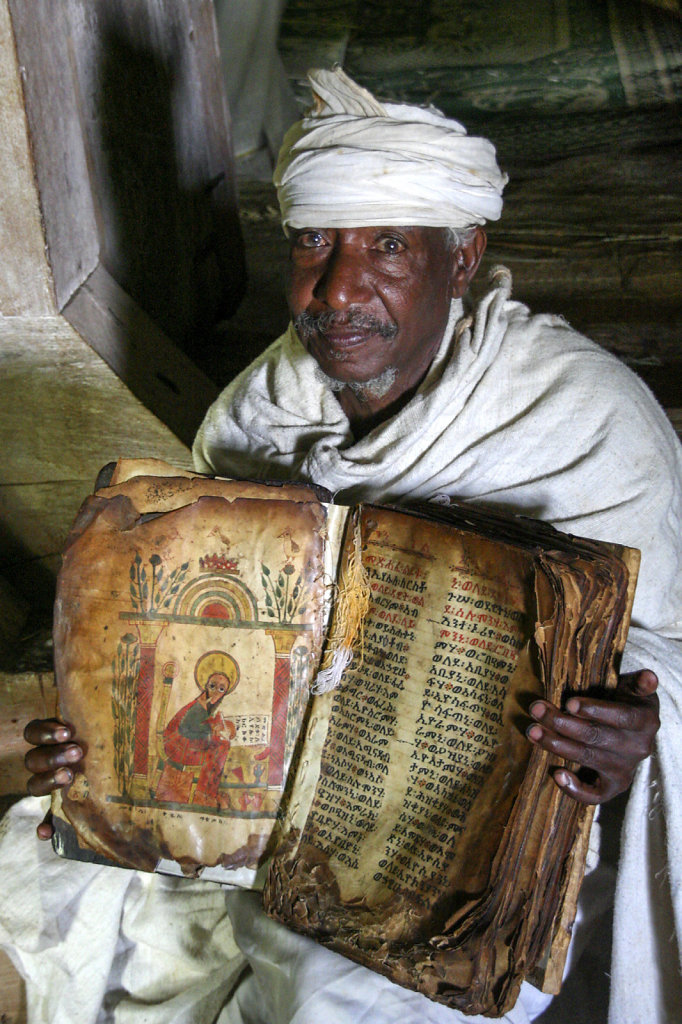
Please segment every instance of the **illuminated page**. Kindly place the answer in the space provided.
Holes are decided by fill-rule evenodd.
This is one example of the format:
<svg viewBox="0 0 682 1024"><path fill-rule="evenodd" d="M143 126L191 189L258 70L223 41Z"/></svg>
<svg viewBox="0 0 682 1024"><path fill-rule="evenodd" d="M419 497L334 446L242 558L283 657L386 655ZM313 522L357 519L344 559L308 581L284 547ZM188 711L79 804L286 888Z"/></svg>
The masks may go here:
<svg viewBox="0 0 682 1024"><path fill-rule="evenodd" d="M193 477L139 475L102 490L84 506L67 548L59 581L55 628L57 677L62 718L73 724L86 753L72 785L55 797L55 810L88 849L128 866L195 873L208 867L207 876L252 885L275 824L320 655L330 560L330 521L325 507L310 489L234 483ZM62 828L62 845L68 855L69 832Z"/></svg>

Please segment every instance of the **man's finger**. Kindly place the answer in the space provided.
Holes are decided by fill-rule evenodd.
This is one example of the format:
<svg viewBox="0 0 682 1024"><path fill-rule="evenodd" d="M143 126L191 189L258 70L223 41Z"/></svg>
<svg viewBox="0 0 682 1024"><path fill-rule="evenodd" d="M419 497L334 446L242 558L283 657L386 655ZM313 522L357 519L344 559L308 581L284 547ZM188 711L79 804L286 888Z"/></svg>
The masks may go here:
<svg viewBox="0 0 682 1024"><path fill-rule="evenodd" d="M38 825L36 830L38 838L41 840L50 840L55 832L52 823L52 814L49 810L42 822Z"/></svg>
<svg viewBox="0 0 682 1024"><path fill-rule="evenodd" d="M70 726L55 719L34 719L24 728L24 739L34 746L65 743L72 738L72 731Z"/></svg>
<svg viewBox="0 0 682 1024"><path fill-rule="evenodd" d="M622 729L636 729L640 723L630 712L636 710L626 706L591 700L580 703L579 707L570 706L564 713L552 705L536 701L530 708L530 715L545 729L591 746L602 746L608 749L617 750L622 742Z"/></svg>
<svg viewBox="0 0 682 1024"><path fill-rule="evenodd" d="M557 786L578 802L591 805L604 803L615 794L615 790L605 786L601 776L592 784L579 779L577 775L564 768L560 768L553 773L553 779Z"/></svg>
<svg viewBox="0 0 682 1024"><path fill-rule="evenodd" d="M566 704L566 710L568 714L574 716L613 728L635 730L642 728L645 718L652 717L652 726L658 713L658 699L653 693L645 706L641 703L627 703L622 700L600 700L593 698L571 697Z"/></svg>
<svg viewBox="0 0 682 1024"><path fill-rule="evenodd" d="M571 697L566 704L566 711L562 712L548 703L537 701L530 707L530 715L548 728L591 744L602 743L615 749L623 742L622 731L626 730L634 734L640 734L649 742L659 728L659 702L655 693L651 693L647 698L637 698L635 702L621 700L600 700L590 697ZM599 727L604 730L601 738L596 734Z"/></svg>
<svg viewBox="0 0 682 1024"><path fill-rule="evenodd" d="M51 773L44 773L30 777L27 784L27 789L30 794L34 796L40 796L47 795L56 789L61 788L69 784L73 781L73 770L64 766Z"/></svg>
<svg viewBox="0 0 682 1024"><path fill-rule="evenodd" d="M658 679L655 673L647 669L646 669L620 676L618 684L617 690L621 692L628 692L635 696L642 697L648 697L656 692L658 685Z"/></svg>
<svg viewBox="0 0 682 1024"><path fill-rule="evenodd" d="M82 748L76 744L63 744L56 746L43 746L33 748L27 752L24 758L25 767L30 774L37 775L48 773L60 767L69 767L82 759L83 755Z"/></svg>
<svg viewBox="0 0 682 1024"><path fill-rule="evenodd" d="M604 773L613 778L623 779L625 786L629 782L627 765L615 750L609 750L602 746L590 745L580 741L567 738L534 724L527 731L528 738L539 747L568 761L572 761L601 774Z"/></svg>

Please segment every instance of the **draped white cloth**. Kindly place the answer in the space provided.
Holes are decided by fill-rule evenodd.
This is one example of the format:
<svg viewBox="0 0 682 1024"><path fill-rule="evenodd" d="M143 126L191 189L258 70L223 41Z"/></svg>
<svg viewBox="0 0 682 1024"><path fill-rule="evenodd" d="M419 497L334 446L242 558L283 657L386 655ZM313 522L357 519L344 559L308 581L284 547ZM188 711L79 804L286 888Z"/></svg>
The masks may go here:
<svg viewBox="0 0 682 1024"><path fill-rule="evenodd" d="M395 225L447 226L458 229L500 218L502 206L502 191L508 179L497 166L494 146L485 138L468 136L465 127L434 109L409 105L381 103L338 68L332 70L316 69L308 73L316 104L309 114L286 133L273 178L277 188L283 225L296 228Z"/></svg>
<svg viewBox="0 0 682 1024"><path fill-rule="evenodd" d="M236 476L309 479L328 487L343 501L451 497L484 501L546 519L565 530L640 547L643 559L625 668L651 667L659 674L662 724L654 756L639 769L629 796L616 888L610 1024L667 1024L675 1020L682 1000L678 938L682 921L682 719L681 590L682 454L665 416L642 383L621 364L554 316L531 317L525 307L510 300L510 274L499 268L494 285L470 318L463 318L461 304L453 304L451 327L419 392L398 415L355 444L343 410L315 373L316 365L290 329L221 395L206 417L194 447L198 469ZM216 888L60 860L33 837L41 801L27 800L4 820L0 838L0 942L28 978L30 1024L347 1024L453 1024L466 1019L267 921L250 894L223 894ZM562 1011L563 993L550 1009L553 1021L596 1024L595 995L604 974L593 984L583 962L576 967L587 989ZM507 1024L526 1024L542 1010L543 997L525 985ZM583 902L587 915L600 913L603 864L587 879Z"/></svg>
<svg viewBox="0 0 682 1024"><path fill-rule="evenodd" d="M49 804L49 799L26 798L9 811L0 825L0 943L26 980L28 1024L212 1024L227 1002L244 966L244 957L235 944L222 891L210 884L67 860L55 855L49 843L37 841L35 830Z"/></svg>

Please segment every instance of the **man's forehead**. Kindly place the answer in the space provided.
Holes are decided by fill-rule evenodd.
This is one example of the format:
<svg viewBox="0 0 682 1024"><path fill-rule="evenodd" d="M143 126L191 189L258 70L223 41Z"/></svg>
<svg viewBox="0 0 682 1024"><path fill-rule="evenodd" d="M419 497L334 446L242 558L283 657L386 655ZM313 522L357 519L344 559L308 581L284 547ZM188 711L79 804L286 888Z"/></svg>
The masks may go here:
<svg viewBox="0 0 682 1024"><path fill-rule="evenodd" d="M312 224L308 226L288 229L290 238L296 238L310 232L318 232L323 235L335 236L339 234L346 236L371 237L394 232L408 237L421 238L444 238L449 230L446 226L438 227L419 225L372 225L342 226L324 226L317 224Z"/></svg>
<svg viewBox="0 0 682 1024"><path fill-rule="evenodd" d="M445 225L439 228L429 227L424 225L386 224L363 225L365 224L344 225L310 224L304 227L292 227L290 230L298 233L309 230L321 230L328 231L349 230L358 231L362 230L373 231L393 230L410 231L447 230Z"/></svg>

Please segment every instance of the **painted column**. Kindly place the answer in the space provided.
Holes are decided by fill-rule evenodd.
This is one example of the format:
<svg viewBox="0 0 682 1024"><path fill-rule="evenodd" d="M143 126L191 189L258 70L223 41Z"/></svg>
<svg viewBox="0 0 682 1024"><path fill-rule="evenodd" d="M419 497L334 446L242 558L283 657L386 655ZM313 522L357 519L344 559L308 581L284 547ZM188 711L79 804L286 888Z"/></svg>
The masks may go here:
<svg viewBox="0 0 682 1024"><path fill-rule="evenodd" d="M137 620L133 622L138 632L140 647L140 657L139 672L136 691L136 714L133 765L132 797L143 797L149 795L148 769L149 762L150 721L154 687L156 644L166 625L147 620Z"/></svg>
<svg viewBox="0 0 682 1024"><path fill-rule="evenodd" d="M270 743L270 752L268 778L268 787L281 787L283 783L283 776L287 715L291 678L290 654L295 641L300 634L300 629L283 630L274 628L266 630L267 634L272 636L275 647L275 664Z"/></svg>

